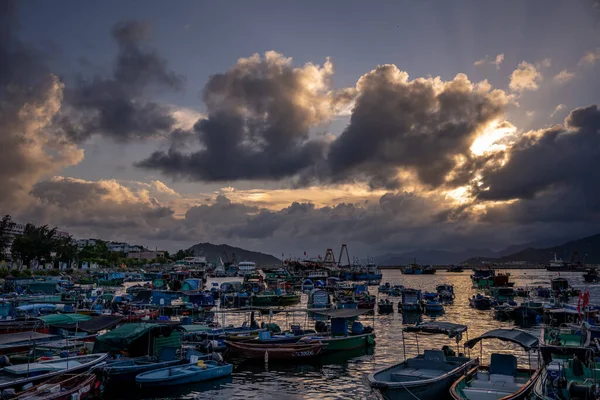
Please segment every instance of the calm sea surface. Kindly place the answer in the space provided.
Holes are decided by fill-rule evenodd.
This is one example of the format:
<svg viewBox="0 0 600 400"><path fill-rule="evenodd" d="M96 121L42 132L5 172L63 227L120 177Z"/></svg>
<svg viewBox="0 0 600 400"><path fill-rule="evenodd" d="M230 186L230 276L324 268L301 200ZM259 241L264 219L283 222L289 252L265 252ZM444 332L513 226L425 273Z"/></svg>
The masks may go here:
<svg viewBox="0 0 600 400"><path fill-rule="evenodd" d="M402 342L402 315L396 312L389 315L362 316L360 320L365 326L374 326L376 336L376 346L370 350L337 355L324 361L301 365L271 364L252 364L234 365L233 375L225 379L203 384L189 385L141 394L128 394L126 398L161 399L366 399L372 393L365 377L376 370L402 361L404 357ZM514 327L513 323L496 321L493 317L493 311L478 311L469 307L468 300L477 291L471 287L470 270L462 273L452 273L439 271L434 275L403 275L398 271L383 270L383 281L434 292L437 284L450 283L454 285L456 297L454 304L445 307L445 314L434 319L463 324L469 326L468 337L472 338L498 327ZM548 286L550 279L559 275L542 270L511 270L511 281L515 281L515 287L536 286L545 282ZM488 363L490 353L496 350L514 351L523 365L527 365L527 355L520 348L495 340L483 341L483 363ZM440 348L446 343L456 350L456 342L441 335L426 336L419 335L419 347L422 353L424 348ZM314 327L314 322L306 319L304 312L286 317L280 314L273 317L273 321L283 328L292 323ZM583 288L585 284L580 273L559 273L577 288ZM406 334L406 352L409 357L417 354L414 334ZM593 303L597 303L600 295L600 285L588 285ZM227 317L226 324L241 322L250 316L240 315L236 317ZM479 356L480 349L477 345L471 352L471 356ZM528 329L534 335L539 335L539 326ZM268 322L268 316L258 316L256 320ZM370 287L371 294L377 294L377 287ZM307 296L303 294L302 305L306 304ZM399 298L390 298L395 304ZM423 315L425 321L433 319ZM531 355L534 362L538 355ZM112 394L109 398L118 398Z"/></svg>

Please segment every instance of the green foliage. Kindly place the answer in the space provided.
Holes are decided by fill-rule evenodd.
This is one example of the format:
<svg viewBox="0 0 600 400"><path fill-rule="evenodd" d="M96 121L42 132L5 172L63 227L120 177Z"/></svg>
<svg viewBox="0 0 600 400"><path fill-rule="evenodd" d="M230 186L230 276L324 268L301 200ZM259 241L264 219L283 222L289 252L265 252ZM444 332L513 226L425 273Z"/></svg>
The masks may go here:
<svg viewBox="0 0 600 400"><path fill-rule="evenodd" d="M195 255L194 254L193 250L189 249L185 250L179 250L174 254L172 259L175 261L181 260L187 257L191 257Z"/></svg>
<svg viewBox="0 0 600 400"><path fill-rule="evenodd" d="M2 279L6 278L9 274L9 270L6 268L2 267L1 269L0 267L0 279Z"/></svg>

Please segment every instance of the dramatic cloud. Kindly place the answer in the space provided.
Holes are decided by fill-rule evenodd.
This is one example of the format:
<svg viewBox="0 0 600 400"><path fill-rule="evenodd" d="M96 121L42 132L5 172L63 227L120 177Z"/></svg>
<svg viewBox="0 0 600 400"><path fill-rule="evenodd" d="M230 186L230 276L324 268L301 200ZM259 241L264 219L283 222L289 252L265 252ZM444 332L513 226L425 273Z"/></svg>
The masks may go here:
<svg viewBox="0 0 600 400"><path fill-rule="evenodd" d="M20 41L16 35L16 25L15 6L13 2L5 1L0 3L0 185L2 189L0 195L0 205L7 211L22 209L28 207L27 193L36 181L65 167L78 163L83 157L83 151L63 139L49 134L47 129L53 118L61 109L64 85L55 75L49 73L41 57L37 52Z"/></svg>
<svg viewBox="0 0 600 400"><path fill-rule="evenodd" d="M600 170L592 167L600 156L600 110L594 105L573 110L565 120L564 125L559 125L546 129L527 133L508 150L508 161L500 168L483 171L480 187L477 194L478 200L491 200L495 201L518 200L518 202L502 209L521 215L529 215L528 219L551 220L555 218L574 218L592 221L598 219L600 204L598 189L591 182L597 182L600 178Z"/></svg>
<svg viewBox="0 0 600 400"><path fill-rule="evenodd" d="M580 66L585 65L594 65L598 59L599 61L600 59L600 48L597 48L597 49L586 52L584 56L580 59L579 64Z"/></svg>
<svg viewBox="0 0 600 400"><path fill-rule="evenodd" d="M202 150L184 153L175 144L166 152L156 152L137 165L145 168L156 169L171 177L205 181L222 181L242 179L280 179L293 176L319 162L323 159L327 144L323 138L311 138L311 130L346 109L352 100L354 90L335 91L330 88L334 65L328 60L322 67L309 63L297 69L292 66L292 60L274 52L267 52L263 58L256 54L249 58L243 58L227 72L212 76L202 92L208 113L207 117L199 120L189 134L179 132L178 137L189 140L191 133L195 136Z"/></svg>
<svg viewBox="0 0 600 400"><path fill-rule="evenodd" d="M182 86L183 78L167 69L167 61L152 50L144 48L143 43L149 37L150 28L148 24L136 21L120 22L113 27L112 34L118 45L119 49L111 77L96 77L89 79L80 78L76 88L67 88L65 95L66 102L69 106L58 122L64 132L75 142L82 142L94 134L101 134L119 141L168 135L177 123L170 107L146 99L145 94L150 89L180 90Z"/></svg>
<svg viewBox="0 0 600 400"><path fill-rule="evenodd" d="M574 73L570 72L566 69L561 70L558 74L554 76L553 80L557 83L562 84L566 83L573 79L576 75Z"/></svg>
<svg viewBox="0 0 600 400"><path fill-rule="evenodd" d="M331 178L335 182L367 180L372 187L398 188L403 185L399 176L399 169L413 171L422 183L435 187L443 184L447 176L458 164L461 157L466 159L470 158L470 148L478 135L491 123L502 116L504 109L510 98L502 90L491 90L489 85L473 85L464 74L459 74L451 81L445 82L437 78L421 78L410 81L406 72L400 71L395 65L384 65L361 77L357 85L358 95L349 125L336 141L332 143L328 156Z"/></svg>
<svg viewBox="0 0 600 400"><path fill-rule="evenodd" d="M479 67L489 63L495 65L496 69L500 69L500 66L504 60L504 54L502 53L496 56L493 60L487 55L483 58L474 62L474 66L475 66Z"/></svg>
<svg viewBox="0 0 600 400"><path fill-rule="evenodd" d="M533 91L537 90L542 79L542 75L535 66L524 61L519 64L517 69L512 72L509 85L510 90L516 92Z"/></svg>
<svg viewBox="0 0 600 400"><path fill-rule="evenodd" d="M133 190L113 180L91 181L62 177L55 177L51 180L38 182L31 191L31 196L37 200L37 205L28 210L28 216L36 221L59 225L78 237L101 237L116 240L128 240L132 237L151 239L156 232L174 229L173 209L151 196L149 188L159 192L169 191L161 182L155 182L139 190Z"/></svg>

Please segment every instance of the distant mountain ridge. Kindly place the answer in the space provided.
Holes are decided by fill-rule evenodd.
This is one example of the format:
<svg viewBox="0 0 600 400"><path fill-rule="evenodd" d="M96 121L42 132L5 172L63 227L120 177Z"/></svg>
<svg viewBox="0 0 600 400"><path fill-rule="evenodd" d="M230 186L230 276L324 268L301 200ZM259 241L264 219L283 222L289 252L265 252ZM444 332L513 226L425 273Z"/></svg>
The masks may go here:
<svg viewBox="0 0 600 400"><path fill-rule="evenodd" d="M476 263L487 262L494 263L498 262L523 261L530 263L547 264L555 255L565 261L581 261L585 263L596 264L600 264L600 234L594 235L574 240L555 246L542 248L528 247L519 251L503 256L494 258L492 257L480 256L467 259L464 263Z"/></svg>
<svg viewBox="0 0 600 400"><path fill-rule="evenodd" d="M208 262L215 263L221 258L225 262L232 260L234 254L236 261L250 261L254 262L258 265L271 265L282 264L281 260L269 254L262 253L231 246L224 244L214 245L216 244L206 243L201 243L191 246L188 250L193 251L195 256L199 256L206 257Z"/></svg>
<svg viewBox="0 0 600 400"><path fill-rule="evenodd" d="M421 249L397 254L392 253L383 255L375 258L375 262L379 265L384 266L389 266L406 265L415 262L422 264L441 265L458 264L471 259L494 259L503 257L532 247L553 245L553 242L543 241L531 242L518 245L512 245L504 249L498 251L494 251L489 249L468 249L461 251L454 252L450 251Z"/></svg>

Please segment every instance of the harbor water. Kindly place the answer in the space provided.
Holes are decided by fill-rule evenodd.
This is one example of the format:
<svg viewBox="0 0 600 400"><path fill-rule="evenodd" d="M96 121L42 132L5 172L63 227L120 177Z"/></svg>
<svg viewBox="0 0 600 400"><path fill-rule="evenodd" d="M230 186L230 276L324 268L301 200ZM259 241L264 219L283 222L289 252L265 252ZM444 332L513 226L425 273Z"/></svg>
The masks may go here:
<svg viewBox="0 0 600 400"><path fill-rule="evenodd" d="M225 379L202 384L181 386L151 393L128 393L121 398L166 399L356 399L375 398L367 382L367 375L378 369L401 362L405 357L402 337L403 317L394 306L394 313L387 315L361 316L360 321L366 326L373 326L376 334L376 345L371 348L328 356L321 360L303 364L268 363L236 364L232 376ZM468 325L468 338L473 338L495 328L514 328L513 321L502 322L494 319L493 311L479 311L469 307L469 298L479 292L471 286L470 269L458 274L439 270L435 275L403 275L397 270L384 270L382 283L388 282L426 291L435 291L436 285L446 283L453 284L456 297L453 305L445 305L445 313L436 317L422 316L423 321L434 319ZM579 289L588 288L593 304L600 294L600 286L584 284L581 273L559 273L542 270L511 270L498 272L509 272L516 287L549 286L550 279L560 276L567 278L572 286ZM470 351L472 358L482 356L482 363L489 363L490 354L494 351L513 352L519 359L519 364L528 365L528 356L523 350L513 345L495 340L487 340ZM285 314L256 316L258 322L271 320L283 328L293 323L308 327L314 327L314 321L306 318L305 313ZM418 335L418 350L449 345L457 352L456 339L449 339L441 335ZM414 334L405 334L405 349L408 357L415 356L417 352L417 343ZM225 316L225 324L238 324L249 318L247 314L230 315ZM540 326L523 328L538 336L540 332ZM377 287L373 286L369 288L372 294L377 294ZM537 353L532 353L531 362L536 363ZM467 339L466 335L459 345L460 351L464 351L462 344ZM302 306L306 306L307 295L303 295ZM389 297L395 304L399 301L399 297ZM110 398L119 398L119 394L112 394ZM384 295L378 294L378 298L388 298ZM576 297L571 302L578 302Z"/></svg>

